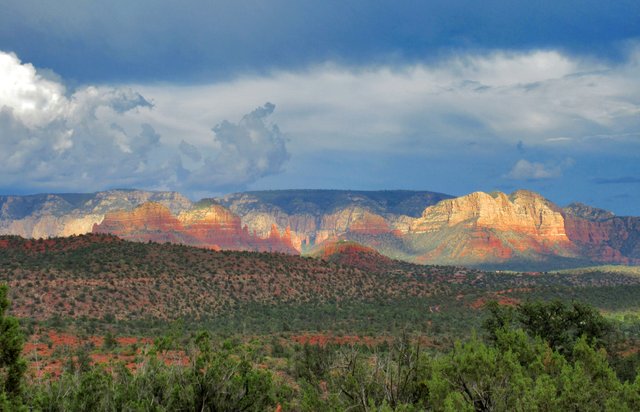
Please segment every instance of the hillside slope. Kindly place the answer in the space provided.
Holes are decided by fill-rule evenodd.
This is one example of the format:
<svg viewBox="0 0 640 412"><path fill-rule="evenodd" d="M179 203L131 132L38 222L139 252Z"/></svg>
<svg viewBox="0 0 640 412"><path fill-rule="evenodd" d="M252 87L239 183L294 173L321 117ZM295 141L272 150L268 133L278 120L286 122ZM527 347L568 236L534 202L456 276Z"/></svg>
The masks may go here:
<svg viewBox="0 0 640 412"><path fill-rule="evenodd" d="M174 244L145 243L124 241L112 235L90 234L75 237L33 240L0 235L0 280L8 282L14 296L13 309L19 316L46 319L54 315L74 317L102 318L109 313L120 319L142 319L146 317L173 319L183 316L199 319L227 313L245 304L294 305L328 302L399 299L409 296L428 296L448 290L445 282L452 269L415 266L415 273L406 272L399 261L397 267L383 273L363 270L359 267L279 253L215 251ZM460 269L464 273L475 274L476 271Z"/></svg>
<svg viewBox="0 0 640 412"><path fill-rule="evenodd" d="M553 298L585 300L605 309L628 308L637 304L640 293L640 279L637 274L596 269L568 274L505 274L448 266L424 266L388 259L367 248L351 243L337 243L319 259L276 253L217 251L174 244L129 242L110 235L91 235L36 240L0 235L0 282L7 282L11 291L12 311L15 315L53 326L64 324L94 333L97 328L128 330L166 330L171 321L180 319L196 329L203 327L232 332L245 327L255 331L313 330L372 330L383 331L413 328L446 334L478 320L470 313L492 298L509 304L531 298Z"/></svg>

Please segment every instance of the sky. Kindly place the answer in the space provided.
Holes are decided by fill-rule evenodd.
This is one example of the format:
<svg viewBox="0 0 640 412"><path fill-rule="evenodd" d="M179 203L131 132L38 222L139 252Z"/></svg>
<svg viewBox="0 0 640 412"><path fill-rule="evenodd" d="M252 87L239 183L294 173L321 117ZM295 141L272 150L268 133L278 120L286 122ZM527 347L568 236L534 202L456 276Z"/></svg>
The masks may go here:
<svg viewBox="0 0 640 412"><path fill-rule="evenodd" d="M531 189L562 206L577 201L625 215L640 215L640 4L637 0L595 1L450 0L446 1L176 1L148 0L110 2L3 0L0 16L0 195L51 192L90 192L118 187L179 191L194 199L245 190L304 188L430 190L459 196L476 191Z"/></svg>

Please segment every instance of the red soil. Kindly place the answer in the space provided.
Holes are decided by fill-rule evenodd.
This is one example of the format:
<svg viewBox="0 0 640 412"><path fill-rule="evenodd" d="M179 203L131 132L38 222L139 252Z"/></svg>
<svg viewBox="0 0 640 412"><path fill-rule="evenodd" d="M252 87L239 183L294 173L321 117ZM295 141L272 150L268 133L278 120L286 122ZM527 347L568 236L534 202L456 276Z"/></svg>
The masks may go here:
<svg viewBox="0 0 640 412"><path fill-rule="evenodd" d="M105 338L98 336L91 336L83 339L70 334L58 333L54 331L41 331L30 337L29 341L24 344L23 353L30 361L29 370L33 377L39 378L47 374L56 377L60 376L67 361L68 354L80 347L88 344L97 349L101 349ZM151 338L125 337L117 337L116 342L117 346L108 352L96 352L92 348L89 356L92 364L110 365L116 362L123 362L129 370L136 371L143 361L144 348L152 343ZM168 365L188 365L188 359L183 351L168 351L159 357Z"/></svg>

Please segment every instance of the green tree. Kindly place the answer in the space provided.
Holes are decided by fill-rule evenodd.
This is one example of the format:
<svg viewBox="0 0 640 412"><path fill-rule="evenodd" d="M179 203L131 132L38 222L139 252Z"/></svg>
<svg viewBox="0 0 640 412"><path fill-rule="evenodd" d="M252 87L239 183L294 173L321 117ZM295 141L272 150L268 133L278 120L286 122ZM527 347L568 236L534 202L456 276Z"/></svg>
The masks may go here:
<svg viewBox="0 0 640 412"><path fill-rule="evenodd" d="M194 406L197 410L210 411L230 410L245 411L260 411L275 408L276 404L275 390L271 372L253 368L248 352L241 348L225 347L214 349L210 336L207 332L200 332L195 339L197 353L189 371L191 386L194 402Z"/></svg>
<svg viewBox="0 0 640 412"><path fill-rule="evenodd" d="M506 330L520 327L526 331L529 336L542 338L554 350L569 358L573 357L573 348L577 341L583 336L598 347L610 348L613 341L613 326L594 307L578 302L574 302L568 305L558 300L549 302L539 301L521 303L515 308L502 307L495 302L490 302L487 306L489 313L489 317L484 323L484 328L487 333L489 341L495 343L500 330Z"/></svg>
<svg viewBox="0 0 640 412"><path fill-rule="evenodd" d="M489 313L489 317L484 321L483 326L484 330L486 331L488 340L492 343L497 342L499 331L511 329L515 324L516 316L516 312L512 307L500 305L497 301L489 301L485 307Z"/></svg>
<svg viewBox="0 0 640 412"><path fill-rule="evenodd" d="M452 352L437 359L434 363L433 372L428 382L429 395L433 406L437 410L474 410L479 411L502 410L524 410L526 399L530 397L528 393L533 385L531 379L518 361L518 356L509 350L505 352L486 345L473 336L471 340L464 344L457 342Z"/></svg>
<svg viewBox="0 0 640 412"><path fill-rule="evenodd" d="M117 342L114 335L111 331L109 331L105 334L103 342L103 348L107 350L111 350L117 346Z"/></svg>
<svg viewBox="0 0 640 412"><path fill-rule="evenodd" d="M0 384L2 392L9 398L15 398L21 393L24 374L26 370L26 362L21 356L24 343L24 338L17 319L6 314L10 305L8 297L8 285L0 285Z"/></svg>
<svg viewBox="0 0 640 412"><path fill-rule="evenodd" d="M573 349L574 363L565 365L558 379L558 386L560 394L558 401L560 410L591 411L602 411L608 406L613 407L613 410L623 410L624 398L620 396L622 385L609 365L606 358L606 354L603 349L598 350L589 344L584 337L577 341Z"/></svg>

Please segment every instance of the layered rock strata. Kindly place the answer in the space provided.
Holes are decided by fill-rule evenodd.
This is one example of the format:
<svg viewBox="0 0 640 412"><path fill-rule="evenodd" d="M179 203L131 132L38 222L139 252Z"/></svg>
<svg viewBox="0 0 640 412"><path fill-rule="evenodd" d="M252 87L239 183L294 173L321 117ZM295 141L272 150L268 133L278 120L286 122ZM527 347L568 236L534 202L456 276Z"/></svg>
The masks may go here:
<svg viewBox="0 0 640 412"><path fill-rule="evenodd" d="M93 226L92 233L110 233L127 240L138 241L173 242L219 250L242 250L280 252L297 254L297 250L292 246L290 234L286 231L282 236L275 226L268 237L262 238L250 233L247 227L242 227L240 218L220 205L212 205L184 211L175 217L167 207L158 203L148 202L130 211L125 210L108 213L102 222Z"/></svg>

